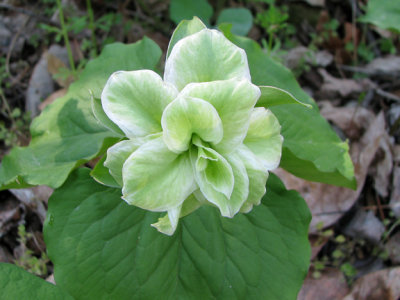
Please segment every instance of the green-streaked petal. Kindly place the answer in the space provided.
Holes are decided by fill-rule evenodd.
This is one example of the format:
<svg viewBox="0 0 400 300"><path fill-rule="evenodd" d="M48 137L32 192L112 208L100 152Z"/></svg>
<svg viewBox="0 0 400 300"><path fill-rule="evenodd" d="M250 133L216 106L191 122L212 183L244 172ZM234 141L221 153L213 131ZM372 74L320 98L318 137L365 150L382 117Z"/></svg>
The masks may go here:
<svg viewBox="0 0 400 300"><path fill-rule="evenodd" d="M242 206L239 212L246 213L251 211L254 205L259 205L266 191L266 184L269 174L262 165L257 157L253 154L251 150L244 145L242 145L236 152L243 162L249 179L249 194L245 202Z"/></svg>
<svg viewBox="0 0 400 300"><path fill-rule="evenodd" d="M191 213L201 206L201 204L196 198L192 193L183 203L181 206L168 210L168 213L163 217L158 219L158 222L150 225L155 227L158 231L168 235L173 235L177 227L179 219Z"/></svg>
<svg viewBox="0 0 400 300"><path fill-rule="evenodd" d="M158 219L157 223L150 224L160 232L170 236L175 232L180 216L181 209L182 205L181 205L176 208L174 208L170 209L164 217Z"/></svg>
<svg viewBox="0 0 400 300"><path fill-rule="evenodd" d="M180 22L174 31L171 37L168 47L167 54L167 58L168 58L173 48L178 41L188 36L207 28L205 24L197 17L196 16L191 20L184 20Z"/></svg>
<svg viewBox="0 0 400 300"><path fill-rule="evenodd" d="M230 154L224 159L221 155L218 161L209 160L206 170L195 170L196 181L199 187L201 192L208 201L218 207L222 215L226 217L233 217L238 212L248 196L249 188L249 182L244 165L238 157ZM206 176L205 174L211 163L217 165L213 168L223 167L227 169L226 164L229 165L232 171L233 179L233 189L229 198L225 193L218 191ZM194 155L192 150L192 163L196 169L197 161L193 159Z"/></svg>
<svg viewBox="0 0 400 300"><path fill-rule="evenodd" d="M188 150L193 133L197 135L204 141L217 143L222 140L223 132L222 123L217 111L211 104L206 101L200 99L189 97L179 97L167 106L162 116L162 124L164 141L170 150L177 153Z"/></svg>
<svg viewBox="0 0 400 300"><path fill-rule="evenodd" d="M249 125L250 117L256 102L260 95L259 88L246 79L232 79L228 80L205 83L197 83L189 84L181 93L182 96L188 96L200 98L211 103L217 111L222 121L223 129L223 139L218 143L214 143L215 149L219 152L224 153L233 151L243 142Z"/></svg>
<svg viewBox="0 0 400 300"><path fill-rule="evenodd" d="M201 181L200 188L202 191L202 186L206 186L214 190L219 193L222 193L226 198L230 198L233 190L234 182L234 177L232 169L230 165L224 157L211 148L202 145L191 149L191 154L192 164L197 175L197 180ZM195 144L199 145L201 142L196 136L193 140L199 140Z"/></svg>
<svg viewBox="0 0 400 300"><path fill-rule="evenodd" d="M160 76L154 72L149 70L141 70L139 71L120 71L113 73L107 82L103 90L101 98L103 108L108 117L130 138L136 137L140 137L156 133L161 131L161 121L162 113L167 105L177 96L177 90L171 85L163 82Z"/></svg>
<svg viewBox="0 0 400 300"><path fill-rule="evenodd" d="M173 48L166 62L164 76L165 81L171 83L181 90L188 84L192 82L207 82L219 80L225 80L233 78L245 78L251 81L246 54L243 49L236 46L232 43L220 32L216 30L203 29L178 41Z"/></svg>
<svg viewBox="0 0 400 300"><path fill-rule="evenodd" d="M161 136L161 133L150 135L144 138L135 138L128 140L124 140L114 145L107 150L107 156L105 161L104 166L108 168L110 173L119 185L121 186L123 185L122 176L122 171L123 165L130 155L137 149L142 145L148 141Z"/></svg>
<svg viewBox="0 0 400 300"><path fill-rule="evenodd" d="M281 127L277 119L270 110L263 108L255 108L251 115L250 125L245 139L243 143L257 156L265 170L272 170L278 167L281 158L283 138L280 134Z"/></svg>
<svg viewBox="0 0 400 300"><path fill-rule="evenodd" d="M196 188L194 180L193 172L189 156L189 152L183 153L179 155L169 150L163 141L162 136L144 144L137 149L124 163L122 172L123 176L123 187L122 191L124 200L131 204L147 210L156 211L167 211L180 205Z"/></svg>
<svg viewBox="0 0 400 300"><path fill-rule="evenodd" d="M98 122L108 129L115 133L118 136L122 137L125 135L124 134L118 126L108 118L103 109L101 102L101 100L97 98L96 99L91 91L90 93L92 110L94 115Z"/></svg>
<svg viewBox="0 0 400 300"><path fill-rule="evenodd" d="M261 95L256 105L256 106L268 108L272 106L287 104L299 104L307 107L312 109L312 105L304 103L295 98L292 94L282 89L276 87L270 86L259 86L261 93Z"/></svg>

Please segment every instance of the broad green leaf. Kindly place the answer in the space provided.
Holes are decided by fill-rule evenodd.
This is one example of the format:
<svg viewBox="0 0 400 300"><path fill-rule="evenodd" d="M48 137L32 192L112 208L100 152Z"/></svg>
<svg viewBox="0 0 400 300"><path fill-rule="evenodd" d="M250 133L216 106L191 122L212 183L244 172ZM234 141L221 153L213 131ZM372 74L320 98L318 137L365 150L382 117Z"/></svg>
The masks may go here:
<svg viewBox="0 0 400 300"><path fill-rule="evenodd" d="M217 20L217 25L224 23L228 23L232 24L232 33L237 35L246 36L250 30L253 24L253 18L251 13L248 9L244 8L229 8L222 10Z"/></svg>
<svg viewBox="0 0 400 300"><path fill-rule="evenodd" d="M47 299L57 300L66 299L72 300L73 298L58 286L49 283L13 264L0 263L0 291L1 295L0 298L5 300L24 299L38 300Z"/></svg>
<svg viewBox="0 0 400 300"><path fill-rule="evenodd" d="M106 166L105 168L104 163L106 159L106 155L103 155L103 156L97 163L93 169L90 173L91 176L98 182L102 184L110 187L121 188L122 184L118 183L110 173L110 171ZM121 172L122 170L122 165L121 167Z"/></svg>
<svg viewBox="0 0 400 300"><path fill-rule="evenodd" d="M149 225L158 220L160 214L148 212L126 204L121 199L118 191L98 184L91 179L87 169L77 169L70 177L63 187L55 191L49 201L49 207L44 232L48 253L55 266L55 279L58 286L67 290L77 299L223 299L261 299L278 300L295 299L308 269L310 254L307 232L311 216L306 204L296 191L287 191L278 178L271 174L267 184L267 193L261 204L247 214L238 214L232 219L222 217L215 207L204 206L182 219L174 235L169 237L160 233Z"/></svg>
<svg viewBox="0 0 400 300"><path fill-rule="evenodd" d="M92 159L109 147L110 142L105 138L117 136L98 123L94 116L91 107L90 90L95 98L99 98L104 85L111 74L118 70L153 69L156 65L161 55L161 49L152 41L146 38L141 41L131 45L113 44L105 47L101 55L88 63L85 69L81 74L79 80L71 85L67 95L57 100L46 108L39 117L34 120L31 126L32 141L28 147L15 147L10 154L4 157L0 171L0 179L1 189L14 188L20 188L25 186L42 184L55 188L61 185L66 179L71 170L85 162Z"/></svg>
<svg viewBox="0 0 400 300"><path fill-rule="evenodd" d="M197 17L193 17L193 19L189 21L190 20L185 20L181 21L174 31L171 38L169 43L166 57L168 58L173 48L178 41L187 36L191 35L200 31L203 29L207 28L205 24L198 18Z"/></svg>
<svg viewBox="0 0 400 300"><path fill-rule="evenodd" d="M178 153L188 150L191 142L192 137L194 134L201 138L203 141L216 143L220 142L223 136L223 129L221 120L216 109L207 101L197 98L180 96L167 106L162 116L162 120L163 138L165 143L171 151Z"/></svg>
<svg viewBox="0 0 400 300"><path fill-rule="evenodd" d="M273 106L287 104L300 104L305 106L309 108L313 107L309 104L303 103L295 98L295 97L288 92L282 89L276 87L270 86L259 86L261 92L261 96L257 102L257 106L260 106L268 108Z"/></svg>
<svg viewBox="0 0 400 300"><path fill-rule="evenodd" d="M163 111L170 102L175 99L178 93L174 86L164 82L158 74L150 70L127 71L120 71L113 73L106 83L101 96L102 105L105 113L114 123L118 125L128 138L142 137L161 132L161 119Z"/></svg>
<svg viewBox="0 0 400 300"><path fill-rule="evenodd" d="M398 0L368 0L366 14L357 19L362 22L371 23L381 28L394 30L395 32L400 33L400 4Z"/></svg>
<svg viewBox="0 0 400 300"><path fill-rule="evenodd" d="M125 136L121 129L113 122L111 121L105 113L101 104L101 100L97 98L95 98L91 93L91 102L93 114L99 123L116 134L117 135L123 137Z"/></svg>
<svg viewBox="0 0 400 300"><path fill-rule="evenodd" d="M207 0L171 0L170 5L170 18L177 24L183 20L187 20L191 19L195 16L199 17L202 21L208 24L211 17L213 13L213 7L209 4Z"/></svg>
<svg viewBox="0 0 400 300"><path fill-rule="evenodd" d="M242 143L248 129L250 116L256 102L260 95L259 88L246 79L238 79L234 78L229 80L200 83L193 83L188 85L182 90L181 95L199 98L209 102L215 107L222 121L223 127L223 139L218 143L214 144L216 150L220 152L232 152Z"/></svg>
<svg viewBox="0 0 400 300"><path fill-rule="evenodd" d="M152 211L166 211L178 207L195 189L193 173L188 151L181 154L177 154L169 150L163 141L162 137L158 137L145 143L136 150L124 163L122 172L123 182L123 187L122 192L124 200L133 205Z"/></svg>
<svg viewBox="0 0 400 300"><path fill-rule="evenodd" d="M216 30L203 29L178 41L173 48L165 64L164 79L165 81L173 84L178 90L182 90L187 84L197 82L207 82L219 80L226 80L237 77L238 79L245 78L250 80L250 77L246 55L244 51L227 40L222 33Z"/></svg>
<svg viewBox="0 0 400 300"><path fill-rule="evenodd" d="M354 171L348 151L348 146L346 142L342 142L325 119L321 116L315 103L300 87L290 71L269 57L256 42L244 37L239 37L231 34L226 26L220 26L226 36L233 42L246 51L253 83L260 85L274 86L286 90L301 102L312 105L312 109L299 105L284 105L274 106L270 108L279 121L282 127L281 133L284 138L281 166L297 176L310 180L352 188L356 188L356 182L354 176ZM288 152L291 156L287 157Z"/></svg>

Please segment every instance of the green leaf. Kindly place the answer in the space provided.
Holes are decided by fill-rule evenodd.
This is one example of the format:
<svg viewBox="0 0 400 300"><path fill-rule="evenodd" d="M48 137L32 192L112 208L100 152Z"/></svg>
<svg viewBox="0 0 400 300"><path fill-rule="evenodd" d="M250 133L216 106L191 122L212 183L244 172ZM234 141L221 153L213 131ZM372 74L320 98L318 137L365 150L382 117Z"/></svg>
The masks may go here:
<svg viewBox="0 0 400 300"><path fill-rule="evenodd" d="M287 191L279 179L271 173L267 186L267 193L260 206L255 207L250 213L237 215L232 219L221 217L217 208L204 206L182 219L174 235L170 237L157 232L150 224L156 222L160 214L148 212L128 205L120 199L119 191L96 184L89 176L89 169L77 169L63 187L55 191L49 201L49 209L45 225L44 234L49 256L55 265L55 278L58 286L67 290L77 299L261 299L276 300L295 299L308 269L310 254L307 232L311 216L306 204L296 191Z"/></svg>
<svg viewBox="0 0 400 300"><path fill-rule="evenodd" d="M106 166L105 168L104 163L106 159L106 155L104 155L97 163L93 169L90 173L91 176L98 182L102 184L110 187L121 188L121 186L113 177L110 173L110 171ZM122 166L121 169L122 171Z"/></svg>
<svg viewBox="0 0 400 300"><path fill-rule="evenodd" d="M365 15L360 17L358 20L359 21L367 23L371 23L381 28L386 29L390 29L400 34L400 5L399 1L391 0L368 0L367 5L367 10Z"/></svg>
<svg viewBox="0 0 400 300"><path fill-rule="evenodd" d="M198 18L194 16L192 20L185 20L181 21L174 31L171 38L168 46L167 55L166 57L168 58L173 48L178 41L187 36L191 35L200 31L203 29L207 28L205 24Z"/></svg>
<svg viewBox="0 0 400 300"><path fill-rule="evenodd" d="M217 20L217 25L224 23L228 23L232 24L232 33L239 35L246 36L250 30L253 24L253 18L251 13L248 9L244 8L229 8L222 10Z"/></svg>
<svg viewBox="0 0 400 300"><path fill-rule="evenodd" d="M170 18L177 24L183 20L187 20L191 19L195 16L199 17L204 23L208 24L211 17L213 13L213 9L211 5L205 0L171 0L170 5Z"/></svg>
<svg viewBox="0 0 400 300"><path fill-rule="evenodd" d="M230 33L226 26L220 26L226 36L233 42L246 51L253 83L261 86L266 85L286 90L301 102L312 105L312 109L299 105L281 105L270 107L271 110L278 119L282 127L281 133L284 138L281 166L297 176L306 179L356 189L356 182L354 176L354 169L348 151L348 146L346 142L342 142L325 119L321 116L315 103L300 87L291 72L268 56L257 43L248 38L236 36ZM260 104L265 103L261 100Z"/></svg>
<svg viewBox="0 0 400 300"><path fill-rule="evenodd" d="M113 44L105 47L101 55L88 63L85 69L81 74L79 80L72 84L69 89L67 95L57 100L46 108L39 117L34 120L31 126L32 141L28 147L15 147L10 154L4 157L0 171L0 179L1 189L14 188L43 184L55 188L61 185L66 179L71 170L85 162L92 159L109 146L109 141L104 140L109 137L116 137L117 135L98 123L94 116L92 111L89 91L92 91L94 97L99 98L104 85L111 74L118 70L153 69L156 65L161 55L161 49L152 41L146 38L141 41L131 45Z"/></svg>
<svg viewBox="0 0 400 300"><path fill-rule="evenodd" d="M273 106L287 104L299 104L309 108L313 107L309 104L304 103L298 100L292 95L288 92L282 89L276 87L270 86L259 86L261 92L261 96L257 102L257 106L260 106L268 108Z"/></svg>
<svg viewBox="0 0 400 300"><path fill-rule="evenodd" d="M0 283L1 299L9 300L18 299L30 299L34 300L49 299L55 300L62 299L74 299L58 286L49 283L13 264L0 263Z"/></svg>
<svg viewBox="0 0 400 300"><path fill-rule="evenodd" d="M236 78L240 79L245 78L250 80L250 76L245 52L241 49L233 44L224 37L222 33L216 30L204 29L196 33L186 37L177 42L173 48L165 64L164 81L171 83L180 91L188 84L193 83L206 82Z"/></svg>

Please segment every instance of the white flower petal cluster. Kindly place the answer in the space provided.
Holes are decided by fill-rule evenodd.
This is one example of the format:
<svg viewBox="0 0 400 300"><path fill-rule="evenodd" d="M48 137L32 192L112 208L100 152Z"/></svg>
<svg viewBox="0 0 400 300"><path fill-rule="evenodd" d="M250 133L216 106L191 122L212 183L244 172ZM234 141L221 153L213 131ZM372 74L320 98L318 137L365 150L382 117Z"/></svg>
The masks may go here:
<svg viewBox="0 0 400 300"><path fill-rule="evenodd" d="M176 229L180 217L185 216L204 204L216 205L224 217L232 217L239 212L247 212L260 203L264 194L268 171L277 167L280 161L283 139L280 133L280 126L274 115L266 108L254 108L260 96L260 88L251 83L246 53L228 40L218 31L205 28L180 40L174 45L165 65L164 79L151 70L120 71L111 75L101 95L101 101L104 112L123 132L127 138L108 149L105 165L122 188L123 199L130 204L147 210L159 212L167 211L167 215L152 225L162 232L171 236Z"/></svg>

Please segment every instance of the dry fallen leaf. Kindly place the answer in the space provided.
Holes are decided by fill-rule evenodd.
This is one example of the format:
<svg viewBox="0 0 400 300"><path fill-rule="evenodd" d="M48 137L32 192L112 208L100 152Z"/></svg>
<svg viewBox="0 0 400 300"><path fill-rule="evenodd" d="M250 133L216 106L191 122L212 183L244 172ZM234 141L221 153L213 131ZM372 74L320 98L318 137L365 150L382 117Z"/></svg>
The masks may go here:
<svg viewBox="0 0 400 300"><path fill-rule="evenodd" d="M395 268L386 269L370 273L360 278L355 282L351 291L343 300L362 300L366 299L371 300L397 300L400 296L400 267Z"/></svg>
<svg viewBox="0 0 400 300"><path fill-rule="evenodd" d="M380 145L380 159L374 163L375 165L374 171L373 173L374 187L380 196L384 197L388 197L388 188L390 184L390 176L392 172L393 166L392 144L393 142L387 133L385 132L382 137Z"/></svg>
<svg viewBox="0 0 400 300"><path fill-rule="evenodd" d="M397 218L400 218L400 167L398 166L397 165L394 169L393 174L392 189L390 201L389 203L391 208L393 212Z"/></svg>
<svg viewBox="0 0 400 300"><path fill-rule="evenodd" d="M374 88L375 84L370 80L366 78L358 81L351 79L342 79L336 78L331 75L324 69L318 69L319 74L323 77L323 83L320 89L319 93L321 98L333 98L339 96L345 98L353 94L359 94L364 91Z"/></svg>
<svg viewBox="0 0 400 300"><path fill-rule="evenodd" d="M360 140L350 145L350 152L355 168L355 175L358 183L358 187L356 191L345 188L313 182L309 182L296 177L281 169L274 171L284 182L288 189L296 189L301 193L310 208L313 217L310 226L310 233L317 233L317 224L322 223L325 228L333 224L345 213L351 208L356 201L363 187L366 176L370 165L379 147L382 135L385 131L385 122L383 113L380 113L371 123Z"/></svg>
<svg viewBox="0 0 400 300"><path fill-rule="evenodd" d="M55 101L57 99L62 97L67 93L67 89L65 88L58 90L49 95L42 103L40 103L39 107L40 111L44 111L42 110L48 105Z"/></svg>
<svg viewBox="0 0 400 300"><path fill-rule="evenodd" d="M72 83L74 78L73 79L72 73L68 72L69 69L65 63L59 58L51 53L47 53L46 57L47 59L47 68L48 72L52 75L52 77L61 87L66 88Z"/></svg>
<svg viewBox="0 0 400 300"><path fill-rule="evenodd" d="M35 186L37 187L22 189L10 189L10 192L23 203L37 213L42 223L44 222L46 215L46 209L44 205L47 201L51 194L53 190L46 186Z"/></svg>
<svg viewBox="0 0 400 300"><path fill-rule="evenodd" d="M323 271L320 278L316 279L309 276L305 279L304 283L298 295L297 300L316 300L320 299L327 300L336 300L341 298L348 294L349 290L345 279L343 275L339 270L335 269L329 269Z"/></svg>
<svg viewBox="0 0 400 300"><path fill-rule="evenodd" d="M368 74L388 74L392 75L396 74L400 74L400 56L390 55L389 56L376 58L368 64L365 67Z"/></svg>

